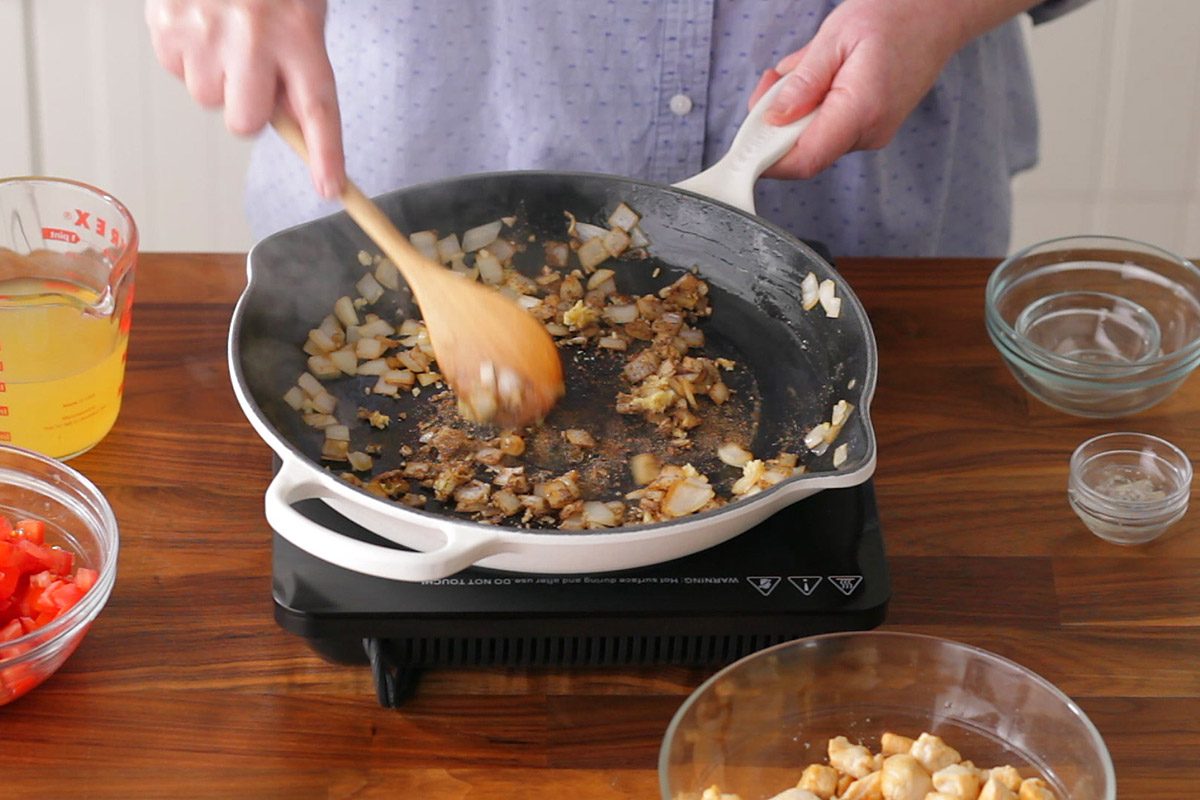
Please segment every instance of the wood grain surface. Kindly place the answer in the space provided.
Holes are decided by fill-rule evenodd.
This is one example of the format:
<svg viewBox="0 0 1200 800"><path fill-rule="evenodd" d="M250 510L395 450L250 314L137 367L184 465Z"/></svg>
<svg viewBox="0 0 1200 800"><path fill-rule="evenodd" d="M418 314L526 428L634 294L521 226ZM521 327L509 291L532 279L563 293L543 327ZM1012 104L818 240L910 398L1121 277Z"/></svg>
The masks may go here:
<svg viewBox="0 0 1200 800"><path fill-rule="evenodd" d="M712 670L669 668L558 670L438 670L425 674L416 697L400 711L378 708L367 669L328 664L272 620L269 531L262 512L271 454L246 422L231 392L225 358L228 322L245 277L243 256L147 254L141 259L124 405L117 426L97 448L71 462L108 494L121 526L120 573L110 602L75 655L49 682L0 712L0 798L658 798L655 768L661 736L678 705ZM1020 389L987 339L982 316L984 285L992 261L845 260L840 266L868 310L879 345L881 371L872 413L879 441L878 500L894 586L886 628L950 637L995 651L1040 673L1075 698L1101 731L1112 753L1122 799L1192 798L1200 779L1200 516L1194 511L1157 543L1133 549L1111 546L1090 535L1066 505L1067 461L1075 446L1093 434L1133 428L1166 437L1191 454L1200 453L1200 380L1194 377L1166 402L1129 420L1099 421L1072 418L1039 404Z"/></svg>

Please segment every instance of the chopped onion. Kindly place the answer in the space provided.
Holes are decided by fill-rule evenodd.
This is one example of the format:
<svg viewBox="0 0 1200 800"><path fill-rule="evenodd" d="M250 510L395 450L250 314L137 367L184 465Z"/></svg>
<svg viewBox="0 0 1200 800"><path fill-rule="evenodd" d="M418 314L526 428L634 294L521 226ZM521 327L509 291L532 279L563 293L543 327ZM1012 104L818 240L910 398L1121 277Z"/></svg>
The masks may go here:
<svg viewBox="0 0 1200 800"><path fill-rule="evenodd" d="M348 459L349 446L349 442L340 440L327 438L322 445L321 456L323 460L338 461L344 461Z"/></svg>
<svg viewBox="0 0 1200 800"><path fill-rule="evenodd" d="M332 414L336 407L337 400L330 392L323 390L311 398L312 408L319 413Z"/></svg>
<svg viewBox="0 0 1200 800"><path fill-rule="evenodd" d="M297 385L310 397L314 396L325 391L324 387L316 377L309 373L305 372L300 375L297 381Z"/></svg>
<svg viewBox="0 0 1200 800"><path fill-rule="evenodd" d="M840 429L848 419L854 408L853 405L844 400L839 400L833 407L831 418L831 426Z"/></svg>
<svg viewBox="0 0 1200 800"><path fill-rule="evenodd" d="M474 252L488 246L497 239L503 224L501 219L466 230L462 238L462 250L469 253Z"/></svg>
<svg viewBox="0 0 1200 800"><path fill-rule="evenodd" d="M745 495L749 494L758 487L759 482L765 473L765 464L762 460L752 459L743 466L743 475L731 488L731 493L735 495Z"/></svg>
<svg viewBox="0 0 1200 800"><path fill-rule="evenodd" d="M507 455L518 456L524 453L525 449L525 443L523 438L516 434L505 434L500 437L498 441L498 448Z"/></svg>
<svg viewBox="0 0 1200 800"><path fill-rule="evenodd" d="M354 306L352 300L347 296L342 296L335 302L334 309L334 313L337 319L346 327L357 326L359 322L357 311Z"/></svg>
<svg viewBox="0 0 1200 800"><path fill-rule="evenodd" d="M373 338L364 338L359 340L355 343L354 352L357 357L364 360L368 360L379 359L387 349L385 343L379 339Z"/></svg>
<svg viewBox="0 0 1200 800"><path fill-rule="evenodd" d="M398 270L389 259L383 258L376 267L373 274L376 280L383 286L394 291L400 289L400 275Z"/></svg>
<svg viewBox="0 0 1200 800"><path fill-rule="evenodd" d="M827 317L834 318L839 317L842 300L835 296L836 286L832 279L824 279L819 286L819 301L826 313Z"/></svg>
<svg viewBox="0 0 1200 800"><path fill-rule="evenodd" d="M805 311L810 310L818 304L820 296L818 277L810 271L804 278L801 283L801 292L802 306Z"/></svg>
<svg viewBox="0 0 1200 800"><path fill-rule="evenodd" d="M542 300L532 295L524 295L524 294L516 298L516 303L526 310L530 310L542 304Z"/></svg>
<svg viewBox="0 0 1200 800"><path fill-rule="evenodd" d="M501 283L504 277L503 267L498 259L485 249L480 249L476 256L475 266L478 270L482 282L489 285L497 285Z"/></svg>
<svg viewBox="0 0 1200 800"><path fill-rule="evenodd" d="M523 507L519 498L513 493L505 489L501 489L492 493L491 498L491 504L505 516L511 516L519 512Z"/></svg>
<svg viewBox="0 0 1200 800"><path fill-rule="evenodd" d="M579 447L588 448L592 448L596 446L596 441L588 431L581 429L567 429L563 431L563 437L568 443Z"/></svg>
<svg viewBox="0 0 1200 800"><path fill-rule="evenodd" d="M627 250L630 244L630 237L625 231L618 229L606 232L603 238L604 246L609 255L613 257L617 257Z"/></svg>
<svg viewBox="0 0 1200 800"><path fill-rule="evenodd" d="M700 348L704 346L705 341L704 332L697 328L691 328L686 326L679 331L679 338L683 340L689 347Z"/></svg>
<svg viewBox="0 0 1200 800"><path fill-rule="evenodd" d="M848 457L848 443L844 443L835 448L832 458L832 463L835 468L840 468L846 461Z"/></svg>
<svg viewBox="0 0 1200 800"><path fill-rule="evenodd" d="M415 248L431 260L438 260L437 237L436 232L431 230L413 233L410 237L410 241Z"/></svg>
<svg viewBox="0 0 1200 800"><path fill-rule="evenodd" d="M597 344L600 348L618 351L625 351L628 347L628 343L624 338L617 336L607 336L598 338Z"/></svg>
<svg viewBox="0 0 1200 800"><path fill-rule="evenodd" d="M309 372L318 378L330 379L339 376L341 372L328 356L322 355L310 356L307 362Z"/></svg>
<svg viewBox="0 0 1200 800"><path fill-rule="evenodd" d="M388 322L374 315L368 315L365 322L358 329L360 335L367 338L382 337L388 337L393 335L396 331Z"/></svg>
<svg viewBox="0 0 1200 800"><path fill-rule="evenodd" d="M343 424L337 424L325 427L325 436L327 440L350 441L350 436L349 427Z"/></svg>
<svg viewBox="0 0 1200 800"><path fill-rule="evenodd" d="M363 275L355 285L359 293L368 303L373 304L379 300L384 293L384 288L371 273Z"/></svg>
<svg viewBox="0 0 1200 800"><path fill-rule="evenodd" d="M624 231L629 231L637 225L641 217L622 201L609 217L607 221L610 227L618 228Z"/></svg>
<svg viewBox="0 0 1200 800"><path fill-rule="evenodd" d="M827 436L831 428L830 422L822 422L810 430L804 437L804 444L811 450L819 450L828 444Z"/></svg>
<svg viewBox="0 0 1200 800"><path fill-rule="evenodd" d="M582 243L601 238L609 232L606 228L588 223L576 222L570 233Z"/></svg>
<svg viewBox="0 0 1200 800"><path fill-rule="evenodd" d="M372 394L388 396L397 396L400 388L397 384L388 382L382 375L371 389Z"/></svg>
<svg viewBox="0 0 1200 800"><path fill-rule="evenodd" d="M648 238L638 225L628 230L630 237L630 247L639 249L648 247L651 244Z"/></svg>
<svg viewBox="0 0 1200 800"><path fill-rule="evenodd" d="M586 284L587 290L593 290L599 287L615 275L614 270L605 268L596 270L589 278Z"/></svg>
<svg viewBox="0 0 1200 800"><path fill-rule="evenodd" d="M546 265L558 269L566 267L569 262L570 247L565 243L556 241L548 241L544 245Z"/></svg>
<svg viewBox="0 0 1200 800"><path fill-rule="evenodd" d="M340 345L324 331L318 328L310 330L306 344L306 351L311 355L322 355L336 350ZM311 348L307 347L311 344Z"/></svg>
<svg viewBox="0 0 1200 800"><path fill-rule="evenodd" d="M662 464L658 457L650 452L634 455L630 462L631 473L635 483L640 486L645 486L653 482L659 475L662 469Z"/></svg>
<svg viewBox="0 0 1200 800"><path fill-rule="evenodd" d="M382 358L377 358L358 363L357 372L360 375L381 376L389 369L386 360Z"/></svg>
<svg viewBox="0 0 1200 800"><path fill-rule="evenodd" d="M603 311L603 315L606 320L613 324L626 324L634 321L638 316L638 309L636 305L632 304L626 305L614 305L606 307Z"/></svg>
<svg viewBox="0 0 1200 800"><path fill-rule="evenodd" d="M318 413L309 413L302 416L305 424L315 428L322 429L332 425L338 424L337 418L330 414Z"/></svg>
<svg viewBox="0 0 1200 800"><path fill-rule="evenodd" d="M424 331L424 325L422 321L410 318L403 321L399 329L399 334L406 336L411 336L416 335Z"/></svg>
<svg viewBox="0 0 1200 800"><path fill-rule="evenodd" d="M585 525L590 528L595 527L605 528L616 526L619 522L619 518L612 508L608 504L598 501L586 501L583 505L582 514Z"/></svg>
<svg viewBox="0 0 1200 800"><path fill-rule="evenodd" d="M293 386L283 395L283 399L293 410L300 411L303 406L306 396L303 390L297 386Z"/></svg>
<svg viewBox="0 0 1200 800"><path fill-rule="evenodd" d="M415 382L416 378L413 372L406 369L400 370L392 369L384 373L380 378L386 383L405 388L411 388Z"/></svg>
<svg viewBox="0 0 1200 800"><path fill-rule="evenodd" d="M726 384L719 380L713 384L708 393L709 398L717 405L722 405L727 402L730 396L730 390Z"/></svg>
<svg viewBox="0 0 1200 800"><path fill-rule="evenodd" d="M423 372L416 375L417 382L423 387L425 387L439 382L443 380L443 376L439 373L435 372Z"/></svg>
<svg viewBox="0 0 1200 800"><path fill-rule="evenodd" d="M397 352L396 358L404 367L415 373L425 372L428 367L429 359L420 349L413 349Z"/></svg>
<svg viewBox="0 0 1200 800"><path fill-rule="evenodd" d="M459 240L456 234L452 233L436 242L436 251L438 260L447 265L457 258L461 258L464 254L461 247Z"/></svg>
<svg viewBox="0 0 1200 800"><path fill-rule="evenodd" d="M347 454L347 458L350 464L352 470L359 472L365 472L369 471L373 468L374 462L371 456L359 451L352 451Z"/></svg>
<svg viewBox="0 0 1200 800"><path fill-rule="evenodd" d="M502 238L498 238L486 247L502 264L508 264L516 253L517 247L511 242Z"/></svg>
<svg viewBox="0 0 1200 800"><path fill-rule="evenodd" d="M715 498L715 492L707 480L699 476L690 476L673 484L667 491L662 501L661 509L663 514L668 517L680 517L689 515L698 511Z"/></svg>
<svg viewBox="0 0 1200 800"><path fill-rule="evenodd" d="M340 349L329 354L328 358L338 370L348 375L355 375L357 372L357 357L354 347L348 346L346 348Z"/></svg>
<svg viewBox="0 0 1200 800"><path fill-rule="evenodd" d="M579 249L577 253L580 263L586 272L590 272L609 258L610 254L604 243L603 239L597 238L585 242Z"/></svg>
<svg viewBox="0 0 1200 800"><path fill-rule="evenodd" d="M736 443L729 442L723 444L718 447L717 452L718 458L724 463L730 466L741 468L754 457L752 454L744 448Z"/></svg>

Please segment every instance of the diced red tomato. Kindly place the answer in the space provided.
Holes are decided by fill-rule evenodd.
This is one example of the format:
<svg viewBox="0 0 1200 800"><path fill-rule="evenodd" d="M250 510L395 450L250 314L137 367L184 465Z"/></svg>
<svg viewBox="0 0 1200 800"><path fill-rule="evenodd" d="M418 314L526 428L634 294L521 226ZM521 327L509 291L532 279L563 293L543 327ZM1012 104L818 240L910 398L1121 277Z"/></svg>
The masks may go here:
<svg viewBox="0 0 1200 800"><path fill-rule="evenodd" d="M11 641L24 635L26 632L20 619L14 619L0 628L0 643Z"/></svg>
<svg viewBox="0 0 1200 800"><path fill-rule="evenodd" d="M15 529L12 529L12 534L18 538L22 538L40 544L44 544L45 530L45 524L42 520L25 519L17 522Z"/></svg>
<svg viewBox="0 0 1200 800"><path fill-rule="evenodd" d="M98 579L98 572L92 569L81 567L76 570L75 579L75 584L85 593L93 587Z"/></svg>
<svg viewBox="0 0 1200 800"><path fill-rule="evenodd" d="M74 569L75 557L71 552L46 544L46 525L39 519L22 519L15 523L0 514L0 642L10 641L52 621L72 607L97 583L98 575L95 570L87 568ZM6 675L0 675L0 696L6 685L12 690Z"/></svg>

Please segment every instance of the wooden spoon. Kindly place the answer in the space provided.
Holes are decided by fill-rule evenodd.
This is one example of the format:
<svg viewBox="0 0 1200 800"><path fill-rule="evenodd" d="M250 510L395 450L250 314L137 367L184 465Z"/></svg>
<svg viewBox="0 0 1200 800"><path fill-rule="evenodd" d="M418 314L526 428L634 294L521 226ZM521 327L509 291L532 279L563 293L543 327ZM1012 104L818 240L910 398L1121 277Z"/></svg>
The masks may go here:
<svg viewBox="0 0 1200 800"><path fill-rule="evenodd" d="M349 178L339 199L348 213L397 268L410 287L421 310L440 371L458 398L460 413L469 420L515 428L541 420L564 393L563 373L558 350L544 326L503 294L456 274L422 255L389 219ZM278 112L271 122L280 136L308 163L307 149L296 121Z"/></svg>

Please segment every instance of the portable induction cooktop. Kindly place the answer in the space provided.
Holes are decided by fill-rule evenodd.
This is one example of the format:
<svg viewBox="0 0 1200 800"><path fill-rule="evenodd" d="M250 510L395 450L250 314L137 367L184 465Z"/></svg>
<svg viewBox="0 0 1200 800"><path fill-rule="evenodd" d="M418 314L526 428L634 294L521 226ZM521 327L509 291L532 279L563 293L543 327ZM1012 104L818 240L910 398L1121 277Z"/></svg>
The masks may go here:
<svg viewBox="0 0 1200 800"><path fill-rule="evenodd" d="M371 664L381 705L397 707L413 692L420 670L441 667L502 666L538 667L675 665L720 666L773 644L818 633L875 627L883 621L891 590L872 481L854 487L822 491L783 510L757 527L713 548L662 564L617 572L559 575L512 573L473 568L443 579L411 583L363 575L316 558L276 533L273 538L273 590L276 620L285 630L304 637L316 652L337 662ZM321 501L304 501L296 510L346 535L390 547L394 545L347 520Z"/></svg>

